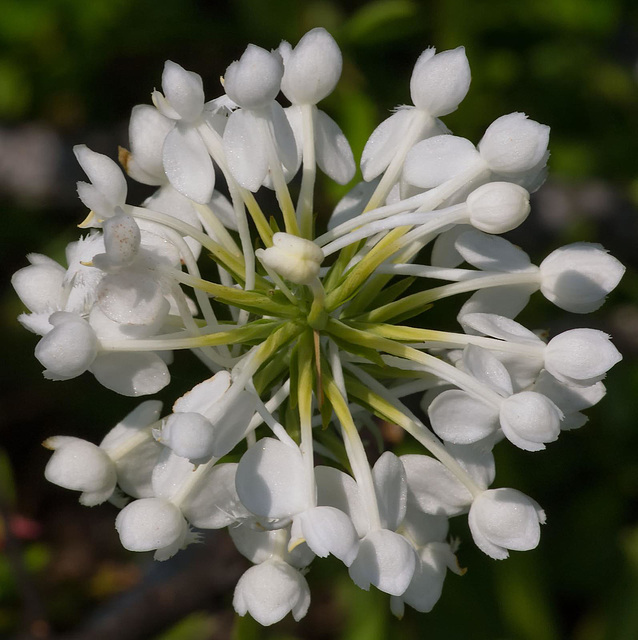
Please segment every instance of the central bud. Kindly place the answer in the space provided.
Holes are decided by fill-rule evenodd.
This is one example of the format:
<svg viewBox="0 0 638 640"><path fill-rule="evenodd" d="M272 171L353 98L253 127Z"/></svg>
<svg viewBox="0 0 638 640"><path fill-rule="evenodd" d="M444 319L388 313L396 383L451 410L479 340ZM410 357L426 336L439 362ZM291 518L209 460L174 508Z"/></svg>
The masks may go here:
<svg viewBox="0 0 638 640"><path fill-rule="evenodd" d="M273 235L273 246L260 252L259 257L266 268L272 270L291 282L302 285L310 285L318 278L320 266L324 259L323 251L313 242L288 233L278 232Z"/></svg>

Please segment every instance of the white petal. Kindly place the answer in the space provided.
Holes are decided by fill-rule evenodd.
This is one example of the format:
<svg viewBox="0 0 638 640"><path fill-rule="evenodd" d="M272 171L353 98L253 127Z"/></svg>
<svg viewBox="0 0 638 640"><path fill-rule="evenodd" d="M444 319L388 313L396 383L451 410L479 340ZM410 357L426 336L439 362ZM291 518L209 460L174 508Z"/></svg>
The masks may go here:
<svg viewBox="0 0 638 640"><path fill-rule="evenodd" d="M242 391L237 395L229 395L223 398L207 412L207 416L214 426L215 431L213 455L219 458L227 454L245 437L247 428L256 410L255 395L246 391Z"/></svg>
<svg viewBox="0 0 638 640"><path fill-rule="evenodd" d="M422 455L410 454L401 456L401 460L405 468L408 486L408 501L424 512L433 515L457 515L467 510L472 500L472 495L448 469L440 462L430 457Z"/></svg>
<svg viewBox="0 0 638 640"><path fill-rule="evenodd" d="M130 503L118 514L115 523L122 545L130 551L147 551L171 547L177 543L181 544L185 539L187 531L187 524L178 507L166 500L158 498L145 498Z"/></svg>
<svg viewBox="0 0 638 640"><path fill-rule="evenodd" d="M468 140L460 137L449 135L439 135L421 141L412 148L406 157L403 173L403 178L410 184L423 188L433 188L461 173L481 164L481 159L473 144Z"/></svg>
<svg viewBox="0 0 638 640"><path fill-rule="evenodd" d="M509 397L502 402L500 412L500 424L504 434L511 442L520 448L530 451L537 451L545 448L544 443L556 441L560 432L560 424L563 414L553 402L540 393L529 391L523 391Z"/></svg>
<svg viewBox="0 0 638 640"><path fill-rule="evenodd" d="M534 386L534 390L546 396L551 400L566 414L568 414L588 408L596 404L605 396L606 390L602 382L598 382L590 386L577 386L560 381L555 378L547 371L543 370L538 377Z"/></svg>
<svg viewBox="0 0 638 640"><path fill-rule="evenodd" d="M193 526L205 529L219 529L231 525L241 518L247 518L249 514L240 501L235 488L235 477L237 464L229 463L212 466L206 474L187 495L180 505L184 515Z"/></svg>
<svg viewBox="0 0 638 640"><path fill-rule="evenodd" d="M446 231L444 231L438 235L432 247L431 264L438 267L453 268L457 267L465 260L458 251L455 246L457 238L463 233L471 228L469 225L458 224Z"/></svg>
<svg viewBox="0 0 638 640"><path fill-rule="evenodd" d="M469 230L459 236L455 244L456 248L468 263L482 270L505 272L522 271L530 269L531 264L528 255L519 248L503 238L486 234L476 230Z"/></svg>
<svg viewBox="0 0 638 640"><path fill-rule="evenodd" d="M86 207L93 211L102 219L110 217L114 211L114 204L96 187L88 182L79 181L76 186L79 199L84 203Z"/></svg>
<svg viewBox="0 0 638 640"><path fill-rule="evenodd" d="M173 412L194 412L205 413L220 399L230 386L231 380L229 372L222 370L210 378L198 384L182 396L173 404Z"/></svg>
<svg viewBox="0 0 638 640"><path fill-rule="evenodd" d="M317 486L317 504L334 507L347 514L353 522L359 537L364 537L369 528L368 517L362 502L358 486L354 479L345 473L333 467L317 466L315 470L315 478Z"/></svg>
<svg viewBox="0 0 638 640"><path fill-rule="evenodd" d="M359 542L358 534L350 518L343 512L333 507L327 506L319 506L307 510L296 516L293 525L293 530L297 522L303 533L303 537L311 550L319 557L324 557L331 554L339 559L347 566L351 565L357 554Z"/></svg>
<svg viewBox="0 0 638 640"><path fill-rule="evenodd" d="M470 314L490 312L500 316L511 318L515 317L527 306L531 294L538 288L533 285L515 285L511 286L500 286L478 290L464 303L457 317L459 323L465 327L464 322L465 316ZM469 334L473 332L466 329Z"/></svg>
<svg viewBox="0 0 638 640"><path fill-rule="evenodd" d="M364 148L360 164L364 180L368 182L382 173L389 165L397 151L413 120L417 115L415 109L400 109L385 120L373 131Z"/></svg>
<svg viewBox="0 0 638 640"><path fill-rule="evenodd" d="M428 412L433 429L438 436L449 442L459 444L468 444L476 442L494 433L498 427L498 409L473 397L461 390L448 390L438 395L430 405Z"/></svg>
<svg viewBox="0 0 638 640"><path fill-rule="evenodd" d="M105 276L98 287L98 304L103 313L112 320L122 324L159 326L167 316L169 309L169 303L165 298L159 285L150 277L131 271L122 271L122 272Z"/></svg>
<svg viewBox="0 0 638 640"><path fill-rule="evenodd" d="M194 121L200 116L204 106L204 95L202 79L198 74L186 70L176 63L166 60L162 76L162 87L166 98L170 104L180 115L185 121Z"/></svg>
<svg viewBox="0 0 638 640"><path fill-rule="evenodd" d="M265 138L264 128L252 112L244 110L239 110L230 115L223 137L223 142L229 168L233 176L241 186L255 193L261 186L268 172L268 164L267 147L269 143Z"/></svg>
<svg viewBox="0 0 638 640"><path fill-rule="evenodd" d="M243 574L236 586L233 598L233 606L238 614L242 616L248 613L260 624L267 627L281 620L291 611L296 621L304 618L310 603L310 592L305 578L296 570L284 562L273 559L251 568Z"/></svg>
<svg viewBox="0 0 638 640"><path fill-rule="evenodd" d="M552 253L540 264L541 291L545 297L562 309L576 313L588 313L594 311L600 307L608 294L617 286L625 271L625 267L599 244L589 243L576 243L559 248Z"/></svg>
<svg viewBox="0 0 638 640"><path fill-rule="evenodd" d="M73 149L76 157L79 163L91 182L102 195L114 206L121 206L126 202L127 188L126 180L120 168L113 160L106 156L95 152L91 150L85 145L76 145Z"/></svg>
<svg viewBox="0 0 638 640"><path fill-rule="evenodd" d="M428 49L420 56L415 65L410 82L411 98L416 107L425 111L434 116L443 116L456 110L468 91L471 78L470 70L464 47L460 47L431 56L432 49Z"/></svg>
<svg viewBox="0 0 638 640"><path fill-rule="evenodd" d="M197 203L205 204L209 202L212 196L215 182L215 174L211 158L201 138L194 128L178 123L167 136L163 148L163 166L169 180L176 190Z"/></svg>
<svg viewBox="0 0 638 640"><path fill-rule="evenodd" d="M382 527L393 531L397 529L405 516L407 500L407 484L405 471L400 459L391 452L387 451L380 456L375 464L372 471L375 490L381 518Z"/></svg>
<svg viewBox="0 0 638 640"><path fill-rule="evenodd" d="M251 447L242 457L237 470L236 483L237 492L242 502L249 510L257 515L272 518L286 518L306 510L310 505L311 496L305 466L299 450L272 438L263 438Z"/></svg>
<svg viewBox="0 0 638 640"><path fill-rule="evenodd" d="M316 556L305 543L299 544L289 554L287 547L290 539L289 528L265 531L261 529L252 528L250 520L246 520L242 523L229 527L228 531L238 551L256 565L262 563L275 556L279 557L292 566L298 568L307 567Z"/></svg>
<svg viewBox="0 0 638 640"><path fill-rule="evenodd" d="M166 364L157 354L151 352L113 353L100 353L91 366L90 370L102 385L122 395L134 397L153 394L166 386L170 381L170 376Z"/></svg>
<svg viewBox="0 0 638 640"><path fill-rule="evenodd" d="M349 569L350 576L355 584L364 590L368 590L371 584L386 593L393 595L400 595L407 589L413 576L416 564L416 555L413 548L406 539L394 532L384 529L371 532L361 541L358 554Z"/></svg>
<svg viewBox="0 0 638 640"><path fill-rule="evenodd" d="M300 161L300 155L298 151L296 139L288 119L284 110L277 102L273 102L270 109L270 114L271 120L269 124L277 152L277 155L283 167L287 182L295 175L299 167Z"/></svg>
<svg viewBox="0 0 638 640"><path fill-rule="evenodd" d="M187 459L177 455L170 449L166 447L162 447L162 452L152 473L152 485L155 496L169 500L179 493L183 485L189 482L196 467Z"/></svg>
<svg viewBox="0 0 638 640"><path fill-rule="evenodd" d="M444 581L447 571L447 565L455 561L454 555L447 543L430 544L419 552L419 561L412 580L406 592L401 596L405 603L420 612L426 613L431 611L441 596Z"/></svg>
<svg viewBox="0 0 638 640"><path fill-rule="evenodd" d="M339 184L346 184L353 178L356 168L353 155L348 140L334 120L321 110L315 110L315 127L316 161L322 171Z"/></svg>
<svg viewBox="0 0 638 640"><path fill-rule="evenodd" d="M513 392L512 383L510 375L504 365L491 353L487 350L477 346L469 344L464 350L463 361L466 371L480 382L488 386L502 396L510 396Z"/></svg>
<svg viewBox="0 0 638 640"><path fill-rule="evenodd" d="M472 329L478 333L483 335L511 342L532 345L545 346L544 342L534 333L510 318L491 313L473 313L463 315L463 325Z"/></svg>
<svg viewBox="0 0 638 640"><path fill-rule="evenodd" d="M545 515L537 503L527 496L514 489L501 488L484 492L475 499L470 510L468 521L475 543L481 550L494 559L504 559L508 557L508 549L523 551L535 548L540 540L540 524L545 523Z"/></svg>
<svg viewBox="0 0 638 640"><path fill-rule="evenodd" d="M378 184L378 179L371 182L367 182L363 181L356 184L337 204L332 213L327 226L330 230L362 213L367 203L372 195Z"/></svg>
<svg viewBox="0 0 638 640"><path fill-rule="evenodd" d="M166 179L163 166L162 151L165 138L175 125L174 121L164 116L155 108L150 105L137 105L132 110L129 126L129 139L131 155L137 164L147 173L157 180L150 184L162 184Z"/></svg>

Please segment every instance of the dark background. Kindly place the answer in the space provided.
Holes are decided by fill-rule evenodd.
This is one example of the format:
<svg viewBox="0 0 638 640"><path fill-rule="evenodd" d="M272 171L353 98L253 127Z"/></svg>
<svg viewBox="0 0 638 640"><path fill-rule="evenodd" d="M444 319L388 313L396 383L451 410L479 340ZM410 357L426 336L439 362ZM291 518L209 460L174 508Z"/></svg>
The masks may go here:
<svg viewBox="0 0 638 640"><path fill-rule="evenodd" d="M494 0L487 2L388 0L369 2L262 0L160 2L148 0L0 0L0 194L3 283L0 318L2 325L2 379L0 405L0 497L11 533L0 527L0 637L52 637L181 640L216 638L335 638L369 640L391 637L444 639L631 640L638 638L638 400L638 276L636 269L638 178L638 5L630 0ZM448 576L441 600L430 615L408 610L402 623L393 620L385 594L357 590L338 561L316 561L308 577L313 599L308 617L298 626L289 619L266 630L232 614L232 586L246 565L234 552L223 533L206 535L208 541L162 564L122 550L112 524L117 511L108 505L88 509L78 505L76 494L45 483L42 472L49 455L39 443L52 434L78 435L96 441L137 403L102 389L90 376L59 384L45 381L32 351L37 339L19 327L15 319L22 307L7 283L11 274L26 264L25 255L34 250L63 261L64 249L86 211L75 195L75 181L84 178L71 152L78 142L116 158L118 144L127 145L127 119L132 105L150 102L150 90L159 86L164 59L169 58L202 75L209 100L221 93L218 78L249 42L275 48L283 37L294 45L305 31L323 25L335 36L344 53L344 72L337 90L322 105L344 128L357 159L369 134L393 106L409 101L408 81L416 57L429 44L441 50L465 44L473 73L471 90L459 110L444 119L453 132L476 141L497 116L518 110L551 127L550 179L534 197L531 217L513 237L537 261L562 244L582 240L600 242L629 267L624 280L601 310L587 317L568 315L537 298L521 318L526 326L560 331L581 325L609 331L626 358L607 376L608 396L588 413L591 421L579 431L567 433L541 453L526 453L504 445L497 448L497 486L513 486L538 499L549 517L538 549L497 563L476 550L462 517L453 522L452 533L461 539L459 560L469 570L464 577ZM201 371L189 354L178 354L168 402L190 387ZM327 215L343 191L321 182L317 205ZM431 315L433 325L454 327L458 299ZM131 184L129 202L137 202L149 192Z"/></svg>

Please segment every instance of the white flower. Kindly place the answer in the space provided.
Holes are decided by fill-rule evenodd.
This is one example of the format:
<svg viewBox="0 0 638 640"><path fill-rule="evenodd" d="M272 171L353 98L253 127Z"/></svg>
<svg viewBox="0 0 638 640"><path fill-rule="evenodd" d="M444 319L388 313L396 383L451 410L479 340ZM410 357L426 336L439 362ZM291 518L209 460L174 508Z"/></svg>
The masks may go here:
<svg viewBox="0 0 638 640"><path fill-rule="evenodd" d="M81 491L80 502L87 506L92 506L105 501L111 496L115 488L117 480L116 467L105 451L96 445L78 438L63 436L56 436L47 439L43 445L55 451L45 469L45 477L48 481L68 489Z"/></svg>
<svg viewBox="0 0 638 640"><path fill-rule="evenodd" d="M469 526L476 545L485 553L495 559L504 559L508 557L508 549L522 551L533 549L538 545L540 538L540 524L545 524L545 514L538 504L529 497L514 489L502 488L483 492L473 501L468 517Z"/></svg>
<svg viewBox="0 0 638 640"><path fill-rule="evenodd" d="M233 606L238 614L243 617L247 612L258 622L266 627L283 619L290 611L297 622L306 615L310 602L310 592L306 580L300 572L281 560L273 558L251 568L246 571L240 579L235 589L233 600Z"/></svg>
<svg viewBox="0 0 638 640"><path fill-rule="evenodd" d="M587 313L597 310L602 304L609 293L617 286L625 270L623 265L600 245L593 243L575 243L559 248L550 254L540 263L541 291L546 298L561 308L576 313Z"/></svg>
<svg viewBox="0 0 638 640"><path fill-rule="evenodd" d="M471 224L476 228L487 233L504 233L518 227L527 217L530 211L529 194L525 189L515 184L503 182L493 182L482 186L471 193L467 200L467 205L470 217Z"/></svg>

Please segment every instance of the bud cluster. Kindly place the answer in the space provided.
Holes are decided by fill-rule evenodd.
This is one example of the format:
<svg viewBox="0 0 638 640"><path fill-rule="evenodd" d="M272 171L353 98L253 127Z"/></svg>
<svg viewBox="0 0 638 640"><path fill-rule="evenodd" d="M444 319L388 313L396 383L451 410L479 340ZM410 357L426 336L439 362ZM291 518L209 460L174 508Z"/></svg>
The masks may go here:
<svg viewBox="0 0 638 640"><path fill-rule="evenodd" d="M463 47L438 53L430 47L418 58L409 84L413 106L401 106L372 132L360 159L363 178L336 206L325 233L315 234L314 190L317 167L338 184L350 182L357 168L342 129L316 105L333 91L342 71L342 55L334 39L322 28L309 31L294 48L284 41L275 52L251 45L223 76L224 95L207 102L201 77L168 60L151 105L134 106L129 126L130 150L120 149L119 160L129 177L155 189L140 206L127 203L127 179L116 162L81 145L74 152L89 181L78 183L78 195L90 211L82 226L91 230L67 248L66 266L37 253L13 277L13 286L27 309L19 321L40 338L34 352L49 380L68 380L88 371L109 390L134 398L153 394L170 384L171 352L191 349L211 373L165 411L157 400L144 400L97 445L77 438L54 435L43 443L54 452L44 472L49 481L80 492L85 506L109 500L121 509L114 523L125 549L152 552L163 561L202 536L196 530L227 528L238 550L255 565L239 579L232 604L266 626L291 613L298 621L311 604L306 570L317 557L336 556L359 588L374 586L390 595L392 612L401 617L406 606L429 612L440 596L447 570L461 574L448 533L449 518L466 515L477 548L496 560L537 546L545 514L536 501L513 488L495 486L494 447L501 442L535 453L587 420L582 411L603 399L605 374L621 357L604 332L582 327L545 339L514 320L536 291L561 309L580 314L595 311L622 277L624 267L598 244L578 243L559 248L535 266L524 251L498 235L521 225L530 212L529 195L545 178L549 129L518 112L493 121L478 144L450 134L440 118L456 110L470 88L470 69ZM398 456L387 449L371 464L362 442L361 429L378 430L378 418L398 425L420 445L422 453ZM470 293L458 311L459 333L422 328L424 319L409 323L443 298ZM264 211L254 194L263 188L274 190L280 211ZM199 256L215 261L215 278L201 277ZM426 420L410 410L404 399L418 394ZM291 105L284 108L276 99L281 92ZM432 264L421 264L425 246Z"/></svg>

